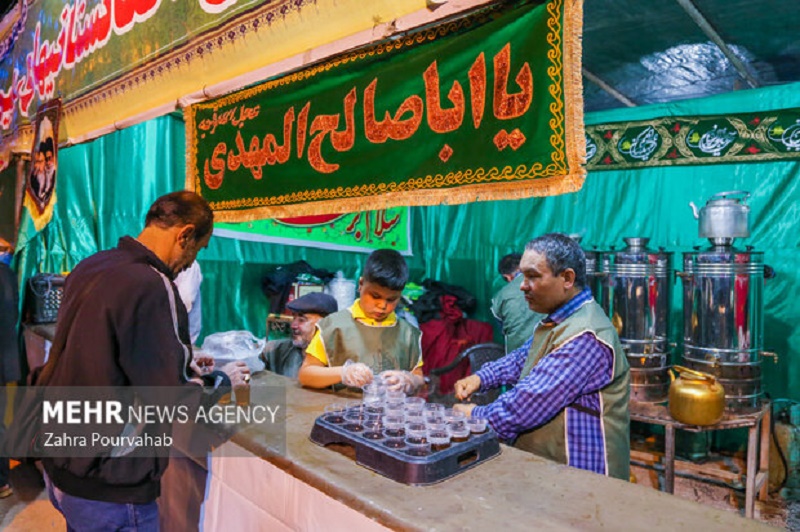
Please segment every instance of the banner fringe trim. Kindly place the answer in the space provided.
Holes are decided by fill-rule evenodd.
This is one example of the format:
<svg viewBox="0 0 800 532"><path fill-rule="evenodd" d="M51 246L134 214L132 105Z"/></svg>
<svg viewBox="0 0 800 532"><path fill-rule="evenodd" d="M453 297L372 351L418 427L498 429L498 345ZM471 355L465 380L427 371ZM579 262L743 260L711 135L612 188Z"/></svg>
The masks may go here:
<svg viewBox="0 0 800 532"><path fill-rule="evenodd" d="M323 213L327 214L346 213L382 209L400 206L423 206L464 204L479 201L512 200L576 192L580 190L585 180L585 172L578 172L562 176L523 182L487 185L486 184L466 186L455 189L423 190L388 193L382 195L290 205L260 207L246 210L215 210L215 222L244 222L265 219L311 215Z"/></svg>

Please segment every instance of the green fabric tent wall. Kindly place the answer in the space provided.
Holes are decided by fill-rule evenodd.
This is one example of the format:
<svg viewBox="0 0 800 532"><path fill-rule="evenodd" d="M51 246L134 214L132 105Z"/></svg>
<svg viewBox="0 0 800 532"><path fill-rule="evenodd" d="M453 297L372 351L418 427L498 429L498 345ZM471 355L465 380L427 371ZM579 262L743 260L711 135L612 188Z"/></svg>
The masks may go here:
<svg viewBox="0 0 800 532"><path fill-rule="evenodd" d="M727 190L750 190L752 236L743 242L765 252L765 261L776 269L777 277L767 283L765 291L765 348L779 353L779 364L764 363L765 387L772 397L800 398L800 328L800 274L795 266L800 260L800 166L796 161L739 165L712 165L692 167L667 167L630 171L590 173L581 192L557 197L411 209L413 257L409 258L413 281L432 278L467 287L481 302L475 318L489 320L488 301L502 283L494 268L499 258L508 252L521 250L528 239L551 230L582 234L584 245L606 249L628 236L651 237L651 246L662 246L676 254L675 266L680 266L681 252L705 243L697 237L697 226L687 202L702 203L714 193ZM19 239L17 261L23 277L38 271L68 271L81 259L99 249L112 247L120 235L139 232L147 206L159 195L184 186L184 132L180 117L165 116L85 144L64 149L59 153L58 201L53 220L41 233L34 233L29 219L25 220ZM356 277L366 255L215 238L199 258L204 271L203 297L204 333L244 328L264 337L268 302L259 289L262 276L276 265L304 259L316 267L344 271L349 278ZM705 99L586 115L587 123L605 123L661 117L770 110L800 106L800 85L796 84ZM673 298L673 340L679 339L679 284Z"/></svg>

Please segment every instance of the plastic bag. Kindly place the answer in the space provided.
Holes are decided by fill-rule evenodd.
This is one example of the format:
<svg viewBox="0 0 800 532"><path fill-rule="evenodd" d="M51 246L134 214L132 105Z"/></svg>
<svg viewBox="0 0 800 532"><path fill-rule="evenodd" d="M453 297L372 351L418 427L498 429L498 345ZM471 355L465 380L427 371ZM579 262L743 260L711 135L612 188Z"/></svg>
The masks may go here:
<svg viewBox="0 0 800 532"><path fill-rule="evenodd" d="M206 337L201 348L204 353L214 358L216 366L221 366L233 361L244 361L253 373L264 370L265 365L260 356L266 344L266 339L260 339L256 337L249 331L230 331L215 333Z"/></svg>

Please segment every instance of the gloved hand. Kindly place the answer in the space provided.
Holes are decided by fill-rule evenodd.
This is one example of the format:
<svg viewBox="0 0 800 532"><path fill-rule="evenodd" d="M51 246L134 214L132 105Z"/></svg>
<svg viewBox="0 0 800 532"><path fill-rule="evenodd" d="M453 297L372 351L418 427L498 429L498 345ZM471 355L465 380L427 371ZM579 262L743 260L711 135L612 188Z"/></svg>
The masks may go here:
<svg viewBox="0 0 800 532"><path fill-rule="evenodd" d="M414 378L410 371L388 370L380 374L384 381L388 390L397 391L402 390L407 396L414 392L416 387Z"/></svg>
<svg viewBox="0 0 800 532"><path fill-rule="evenodd" d="M373 381L373 372L366 364L347 360L342 367L342 383L347 386L352 387L361 387Z"/></svg>

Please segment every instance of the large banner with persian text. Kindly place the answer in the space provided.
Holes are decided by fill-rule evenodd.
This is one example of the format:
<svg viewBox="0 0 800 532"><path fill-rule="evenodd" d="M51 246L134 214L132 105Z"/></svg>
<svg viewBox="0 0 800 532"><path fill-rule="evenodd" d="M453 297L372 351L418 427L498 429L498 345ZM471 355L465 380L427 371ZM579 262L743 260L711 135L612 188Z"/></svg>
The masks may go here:
<svg viewBox="0 0 800 532"><path fill-rule="evenodd" d="M381 209L403 205L426 205L553 195L581 189L585 149L580 78L581 1L553 0L545 3L515 3L509 6L494 6L449 23L415 32L221 98L188 107L185 112L187 128L187 186L207 198L220 222Z"/></svg>

